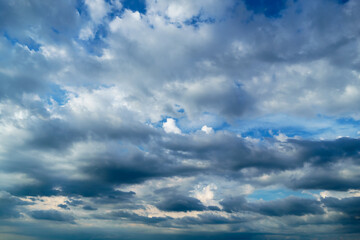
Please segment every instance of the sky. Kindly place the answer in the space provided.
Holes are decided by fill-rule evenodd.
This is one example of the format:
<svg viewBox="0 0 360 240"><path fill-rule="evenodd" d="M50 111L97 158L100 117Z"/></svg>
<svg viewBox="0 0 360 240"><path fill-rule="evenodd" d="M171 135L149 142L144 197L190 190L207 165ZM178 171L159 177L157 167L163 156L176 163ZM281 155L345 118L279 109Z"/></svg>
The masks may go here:
<svg viewBox="0 0 360 240"><path fill-rule="evenodd" d="M360 1L353 0L62 0L0 0L0 240L89 240L147 239L172 240L203 239L360 239Z"/></svg>

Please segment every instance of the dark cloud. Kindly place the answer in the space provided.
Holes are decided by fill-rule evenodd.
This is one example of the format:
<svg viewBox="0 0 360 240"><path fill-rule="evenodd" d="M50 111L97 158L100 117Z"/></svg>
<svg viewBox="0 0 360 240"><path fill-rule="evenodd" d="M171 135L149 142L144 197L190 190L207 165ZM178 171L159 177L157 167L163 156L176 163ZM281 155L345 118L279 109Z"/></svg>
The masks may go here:
<svg viewBox="0 0 360 240"><path fill-rule="evenodd" d="M30 205L31 203L26 202L6 192L2 191L0 193L0 219L15 218L21 217L21 213L17 206L27 205Z"/></svg>
<svg viewBox="0 0 360 240"><path fill-rule="evenodd" d="M83 209L87 211L93 211L97 210L97 208L90 205L87 205L83 206Z"/></svg>
<svg viewBox="0 0 360 240"><path fill-rule="evenodd" d="M290 140L290 142L300 147L299 158L301 158L305 161L310 163L314 165L321 165L330 164L335 162L342 161L348 158L352 158L355 164L359 164L360 162L358 161L360 146L360 139L348 138L343 137L335 140L320 141L298 140Z"/></svg>
<svg viewBox="0 0 360 240"><path fill-rule="evenodd" d="M275 170L296 168L302 164L298 159L286 157L278 152L271 149L261 148L255 149L248 143L234 134L227 132L219 132L212 136L184 136L175 137L170 141L162 143L167 149L171 150L174 155L182 157L188 157L190 156L195 159L202 159L210 162L216 171L226 170L237 171L240 169L254 167L264 170Z"/></svg>
<svg viewBox="0 0 360 240"><path fill-rule="evenodd" d="M360 197L355 197L345 198L339 199L331 197L321 198L322 203L329 209L345 213L346 214L353 218L358 220L360 216ZM360 224L360 221L358 221L358 224Z"/></svg>
<svg viewBox="0 0 360 240"><path fill-rule="evenodd" d="M304 175L299 178L294 177L290 179L290 181L284 183L287 187L295 189L321 189L342 191L346 191L352 189L357 189L360 187L359 182L360 177L356 175L352 178L349 178L341 174L341 168L339 168L339 165L336 165L332 167L316 167L310 170L306 171ZM342 168L347 165L352 166L349 162L348 164L344 164L340 165Z"/></svg>
<svg viewBox="0 0 360 240"><path fill-rule="evenodd" d="M61 222L65 222L74 224L75 223L74 219L75 220L74 216L55 210L34 210L36 211L32 211L28 214L33 218L39 220L44 220Z"/></svg>
<svg viewBox="0 0 360 240"><path fill-rule="evenodd" d="M175 195L173 196L169 196L164 199L158 203L156 205L157 208L163 211L188 212L191 211L202 211L206 209L206 208L201 202L201 201L195 198L185 196Z"/></svg>
<svg viewBox="0 0 360 240"><path fill-rule="evenodd" d="M311 199L306 199L294 197L288 197L288 198L266 202L256 203L250 204L250 207L252 210L264 215L273 216L280 216L289 215L302 216L308 214L324 214L324 211L320 205L319 201Z"/></svg>
<svg viewBox="0 0 360 240"><path fill-rule="evenodd" d="M324 211L321 206L319 201L311 199L299 198L290 196L290 197L283 199L269 201L263 202L249 202L243 197L239 197L226 199L219 203L223 206L223 210L227 212L255 212L263 215L270 216L284 216L289 215L302 216L308 214L324 214Z"/></svg>
<svg viewBox="0 0 360 240"><path fill-rule="evenodd" d="M63 209L71 209L67 206L69 205L63 204L58 204L58 208L59 207Z"/></svg>
<svg viewBox="0 0 360 240"><path fill-rule="evenodd" d="M128 212L124 211L115 211L113 212L112 212L108 215L112 218L119 218L126 219L133 222L139 222L147 224L155 224L170 220L171 219L173 218L169 217L151 217L141 216L135 213Z"/></svg>
<svg viewBox="0 0 360 240"><path fill-rule="evenodd" d="M185 176L199 171L199 168L190 166L184 166L175 162L170 157L172 156L165 156L160 153L152 156L133 148L133 146L129 146L129 149L135 150L127 155L109 155L99 156L99 158L94 159L81 169L85 173L100 181L102 181L113 184L129 184L140 183L153 178L157 178L175 176Z"/></svg>
<svg viewBox="0 0 360 240"><path fill-rule="evenodd" d="M131 192L125 192L117 190L115 191L109 192L100 194L93 198L93 202L99 204L111 204L131 202L131 199L135 196L135 192L129 191Z"/></svg>
<svg viewBox="0 0 360 240"><path fill-rule="evenodd" d="M229 212L238 212L246 210L246 208L247 200L242 196L238 197L233 197L226 199L222 200L220 203L222 206L224 211Z"/></svg>
<svg viewBox="0 0 360 240"><path fill-rule="evenodd" d="M82 205L84 202L80 199L68 199L70 200L66 200L65 203L71 206L75 206Z"/></svg>

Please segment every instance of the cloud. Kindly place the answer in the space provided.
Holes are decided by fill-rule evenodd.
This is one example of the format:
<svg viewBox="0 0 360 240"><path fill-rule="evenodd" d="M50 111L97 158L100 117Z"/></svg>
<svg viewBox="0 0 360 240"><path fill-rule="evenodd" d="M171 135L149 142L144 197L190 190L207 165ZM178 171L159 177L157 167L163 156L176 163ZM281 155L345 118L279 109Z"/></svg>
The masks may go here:
<svg viewBox="0 0 360 240"><path fill-rule="evenodd" d="M61 222L76 223L74 222L75 218L72 215L63 213L59 211L55 210L35 210L31 212L30 211L30 216L35 219L40 220L44 220Z"/></svg>
<svg viewBox="0 0 360 240"><path fill-rule="evenodd" d="M107 5L106 1L101 0L91 1L86 0L85 3L87 6L91 17L94 22L98 23L106 16L109 11L110 10L108 4Z"/></svg>
<svg viewBox="0 0 360 240"><path fill-rule="evenodd" d="M206 208L198 199L190 197L184 196L180 196L174 195L176 196L168 196L168 197L164 199L156 205L160 210L165 211L185 212L190 211L202 211L206 209Z"/></svg>
<svg viewBox="0 0 360 240"><path fill-rule="evenodd" d="M167 118L166 120L167 121L163 123L163 129L164 129L166 133L170 133L181 134L181 130L176 126L175 120L171 118Z"/></svg>
<svg viewBox="0 0 360 240"><path fill-rule="evenodd" d="M356 0L342 1L329 0L309 1L222 1L144 0L48 1L13 2L0 0L0 193L0 238L69 239L133 238L138 239L197 239L204 235L210 239L251 238L255 239L322 238L329 236L358 239L358 196L348 194L360 188L359 141L359 35L359 4ZM324 191L337 191L336 198L322 198ZM282 189L266 201L266 192L270 189Z"/></svg>
<svg viewBox="0 0 360 240"><path fill-rule="evenodd" d="M107 216L111 218L120 219L126 219L132 222L139 222L147 224L156 224L172 219L171 217L153 217L141 216L135 213L131 213L124 211L116 211L112 212L108 215Z"/></svg>
<svg viewBox="0 0 360 240"><path fill-rule="evenodd" d="M238 212L245 211L255 212L263 215L272 216L282 216L289 215L302 216L308 214L323 214L325 213L321 206L319 201L311 199L307 199L290 196L290 197L283 199L268 201L253 202L249 202L243 197L238 197L234 198L226 199L219 203L223 206L223 210L229 212Z"/></svg>
<svg viewBox="0 0 360 240"><path fill-rule="evenodd" d="M94 211L98 209L94 207L89 205L85 205L84 207L83 205L83 209L89 211Z"/></svg>
<svg viewBox="0 0 360 240"><path fill-rule="evenodd" d="M2 191L0 193L0 219L14 218L18 218L21 217L21 213L19 209L16 208L19 206L30 205L31 203L22 200L6 192Z"/></svg>
<svg viewBox="0 0 360 240"><path fill-rule="evenodd" d="M205 125L200 129L207 134L214 133L214 132L213 128L209 127Z"/></svg>
<svg viewBox="0 0 360 240"><path fill-rule="evenodd" d="M330 209L340 211L349 215L354 218L358 218L360 214L360 210L359 205L360 198L358 197L354 197L339 199L331 197L326 197L321 200L325 205L327 207Z"/></svg>

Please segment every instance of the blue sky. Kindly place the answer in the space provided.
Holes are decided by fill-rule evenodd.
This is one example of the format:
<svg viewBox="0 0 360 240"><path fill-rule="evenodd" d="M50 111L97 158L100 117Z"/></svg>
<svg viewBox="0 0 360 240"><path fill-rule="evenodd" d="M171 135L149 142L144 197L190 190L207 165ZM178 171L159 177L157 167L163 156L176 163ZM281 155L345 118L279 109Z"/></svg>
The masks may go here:
<svg viewBox="0 0 360 240"><path fill-rule="evenodd" d="M0 239L8 240L83 239L202 239L359 239L360 195L360 73L359 2L355 0L270 0L122 0L10 1L0 0Z"/></svg>

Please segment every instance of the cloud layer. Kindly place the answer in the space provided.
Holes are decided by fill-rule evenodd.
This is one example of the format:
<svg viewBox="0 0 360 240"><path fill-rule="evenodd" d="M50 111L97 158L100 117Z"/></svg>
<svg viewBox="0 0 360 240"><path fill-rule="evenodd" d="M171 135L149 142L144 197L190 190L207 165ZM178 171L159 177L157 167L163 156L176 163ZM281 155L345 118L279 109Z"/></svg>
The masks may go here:
<svg viewBox="0 0 360 240"><path fill-rule="evenodd" d="M148 0L0 1L0 239L7 239L193 239L340 239L359 239L360 163L359 115L360 77L359 3L355 0L343 1L330 0L308 1L279 0L273 1L226 1Z"/></svg>

